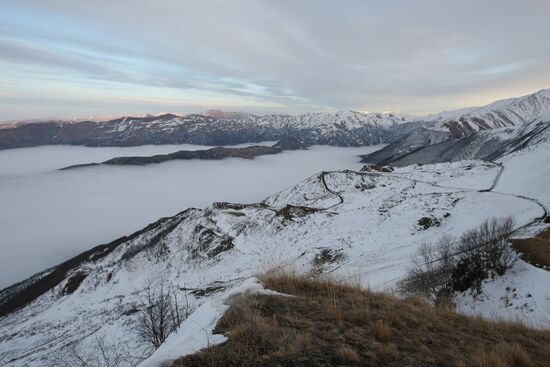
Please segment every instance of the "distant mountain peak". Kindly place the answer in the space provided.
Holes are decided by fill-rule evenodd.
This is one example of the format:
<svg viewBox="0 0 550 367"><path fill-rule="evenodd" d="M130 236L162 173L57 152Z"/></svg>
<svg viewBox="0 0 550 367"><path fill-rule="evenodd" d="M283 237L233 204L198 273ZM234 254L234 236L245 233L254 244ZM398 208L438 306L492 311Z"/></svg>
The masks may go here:
<svg viewBox="0 0 550 367"><path fill-rule="evenodd" d="M229 112L225 112L219 109L211 109L201 113L202 115L217 118L236 118L241 117L247 115L247 113L241 111Z"/></svg>

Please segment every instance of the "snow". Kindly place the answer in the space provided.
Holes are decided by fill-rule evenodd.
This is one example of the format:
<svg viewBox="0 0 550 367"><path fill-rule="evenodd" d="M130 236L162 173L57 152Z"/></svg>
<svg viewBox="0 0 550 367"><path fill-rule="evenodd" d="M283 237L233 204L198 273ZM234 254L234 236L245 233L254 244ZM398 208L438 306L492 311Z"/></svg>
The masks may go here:
<svg viewBox="0 0 550 367"><path fill-rule="evenodd" d="M189 148L204 149L209 147L179 146L170 145L123 148L101 148L50 146L0 151L0 252L0 289L51 266L55 265L92 247L131 233L162 217L169 216L189 207L204 207L215 201L256 202L275 192L288 187L323 169L360 168L358 155L376 150L381 146L354 148L314 146L306 150L284 152L280 154L258 157L254 160L228 159L221 161L175 161L140 167L123 167L105 166L79 170L55 171L62 166L103 160L119 155L147 155Z"/></svg>
<svg viewBox="0 0 550 367"><path fill-rule="evenodd" d="M498 192L518 194L534 198L541 202L547 209L550 208L550 144L538 144L502 158L501 162L506 167L495 189Z"/></svg>
<svg viewBox="0 0 550 367"><path fill-rule="evenodd" d="M549 173L544 163L550 148L539 144L502 160L503 169L494 163L471 161L404 167L389 173L343 170L317 173L290 188L271 195L261 203L245 206L218 204L201 209L191 209L166 220L162 225L124 243L100 260L83 264L80 268L89 274L74 294L62 295L64 281L30 305L0 320L0 359L12 366L39 366L51 360L50 350L62 355L66 343L81 343L102 330L117 331L127 343L136 343L136 336L133 330L137 316L125 312L134 308L146 283L161 276L180 290L178 298L186 297L197 310L155 355L158 362L198 350L212 343L223 342L223 337L211 335L213 327L229 303L231 292L243 292L242 280L278 266L290 266L305 273L315 270L360 280L363 286L390 292L405 274L419 247L426 242L433 242L446 235L457 236L494 216L513 216L517 227L537 226L544 209L536 201L546 200ZM549 329L547 301L550 291L548 273L519 261L511 272L484 285L484 298L473 299L467 294L459 296L459 311L493 317L496 307L503 310L498 316L515 317ZM316 266L314 257L326 248L340 254L340 260ZM424 229L417 224L421 217L433 217L440 221L439 225ZM219 289L204 296L195 296L185 289ZM506 287L517 288L507 297L514 306L504 307L501 298L506 296ZM289 204L308 206L309 210L297 208L285 214L281 210ZM489 191L499 176L501 171L495 190Z"/></svg>
<svg viewBox="0 0 550 367"><path fill-rule="evenodd" d="M482 190L490 188L500 169L499 165L489 162L481 162L473 160L465 160L456 162L432 164L423 166L413 165L397 168L396 167L395 174L419 181L423 181L446 187L467 190Z"/></svg>
<svg viewBox="0 0 550 367"><path fill-rule="evenodd" d="M436 130L446 130L445 123L457 120L460 125L465 126L467 132L469 130L477 131L482 130L486 127L490 129L494 129L506 127L519 128L536 119L546 116L550 113L550 89L544 89L540 91L529 95L516 98L511 98L497 101L482 107L461 109L453 111L448 111L416 118L421 121L438 121L436 125L430 128ZM478 124L479 119L483 120L483 125Z"/></svg>
<svg viewBox="0 0 550 367"><path fill-rule="evenodd" d="M504 319L514 321L519 320L535 327L544 328L550 328L550 272L535 267L519 259L513 269L501 277L486 281L483 285L481 296L475 297L468 293L459 295L456 302L458 310L468 314L478 315L488 318ZM504 168L502 175L494 190L495 193L504 193L524 196L538 203L541 213L544 206L547 211L550 204L550 166L548 162L550 155L550 145L541 143L507 156L500 160ZM547 227L539 224L520 232L519 236L533 235ZM526 213L518 207L514 216L518 217Z"/></svg>
<svg viewBox="0 0 550 367"><path fill-rule="evenodd" d="M484 282L480 296L475 297L468 292L458 295L455 301L458 311L468 314L493 319L511 321L520 321L530 326L538 328L550 328L550 272L533 266L522 261L518 260L512 269L502 276Z"/></svg>
<svg viewBox="0 0 550 367"><path fill-rule="evenodd" d="M185 320L176 332L172 333L162 345L148 358L138 365L141 367L161 367L170 365L171 362L181 357L191 354L208 347L225 342L228 338L219 334L213 334L213 330L219 320L235 299L241 296L254 295L281 295L288 296L281 293L266 289L261 285L256 277L252 277L243 281L241 285L237 286L220 297L207 301L191 314L189 318Z"/></svg>

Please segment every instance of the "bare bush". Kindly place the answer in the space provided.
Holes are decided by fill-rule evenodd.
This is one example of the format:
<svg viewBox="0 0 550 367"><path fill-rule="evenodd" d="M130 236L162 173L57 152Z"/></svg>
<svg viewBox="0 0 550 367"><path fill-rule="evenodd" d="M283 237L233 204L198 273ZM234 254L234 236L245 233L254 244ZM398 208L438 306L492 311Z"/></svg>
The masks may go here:
<svg viewBox="0 0 550 367"><path fill-rule="evenodd" d="M448 303L451 299L454 292L461 292L471 289L480 292L482 281L497 275L503 275L513 264L516 259L516 255L509 245L510 239L514 225L512 218L493 218L485 221L478 227L464 233L457 242L451 236L445 236L435 244L426 244L422 245L417 256L407 274L400 284L401 291L405 294L420 294L435 303Z"/></svg>
<svg viewBox="0 0 550 367"><path fill-rule="evenodd" d="M435 303L439 303L445 301L452 291L452 276L455 265L455 260L453 254L453 248L454 238L450 236L445 236L435 244L426 243L421 246L417 258L413 261L413 265L409 270L407 276L400 284L403 292L407 294L419 294L424 296L431 301Z"/></svg>
<svg viewBox="0 0 550 367"><path fill-rule="evenodd" d="M139 312L135 329L139 340L136 345L130 346L125 342L119 342L107 341L104 336L93 335L92 339L83 343L73 343L68 345L55 356L52 366L67 367L72 366L87 367L129 367L137 365L162 344L167 338L189 315L191 310L186 295L182 304L178 301L177 288L163 280L153 281L148 283L142 293L139 303Z"/></svg>
<svg viewBox="0 0 550 367"><path fill-rule="evenodd" d="M483 280L499 275L503 275L513 264L517 257L515 253L509 244L514 225L513 220L510 216L506 218L494 218L486 220L477 228L467 231L461 236L459 244L457 248L457 262L453 278L454 282L453 287L455 291L466 291L467 289L474 288L479 292Z"/></svg>
<svg viewBox="0 0 550 367"><path fill-rule="evenodd" d="M140 312L136 330L141 341L153 348L157 349L166 339L189 315L189 305L187 301L183 306L179 304L177 296L177 291L175 287L169 285L163 280L158 282L152 282L147 285L141 300Z"/></svg>
<svg viewBox="0 0 550 367"><path fill-rule="evenodd" d="M70 345L64 350L57 351L51 365L57 367L128 367L135 366L145 358L145 355L139 355L139 350L122 342L118 342L108 341L106 337L95 334L90 342L85 345L74 343Z"/></svg>

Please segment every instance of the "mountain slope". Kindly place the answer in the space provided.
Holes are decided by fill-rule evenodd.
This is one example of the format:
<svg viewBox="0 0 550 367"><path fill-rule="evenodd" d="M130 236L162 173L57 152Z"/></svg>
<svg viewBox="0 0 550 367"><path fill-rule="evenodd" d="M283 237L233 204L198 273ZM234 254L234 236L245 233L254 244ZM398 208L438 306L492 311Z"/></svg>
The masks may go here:
<svg viewBox="0 0 550 367"><path fill-rule="evenodd" d="M550 356L550 331L533 330L517 325L466 317L445 308L428 305L415 298L404 300L387 295L359 289L351 284L325 279L320 280L286 275L275 274L262 277L262 282L269 289L283 293L267 294L257 293L243 294L233 300L217 323L201 323L201 318L192 320L213 334L211 344L203 343L200 348L188 348L194 340L186 331L197 327L195 323L184 323L171 344L170 353L156 353L139 367L159 367L163 356L167 366L179 367L190 366L300 366L304 365L331 366L487 366L490 360L493 366L545 366Z"/></svg>
<svg viewBox="0 0 550 367"><path fill-rule="evenodd" d="M550 112L550 89L544 89L535 93L526 96L498 101L483 107L478 108L462 113L462 111L447 118L442 118L442 116L434 116L434 120L440 120L435 128L445 128L449 130L455 138L460 138L468 136L475 132L500 128L521 126L533 121L541 115Z"/></svg>
<svg viewBox="0 0 550 367"><path fill-rule="evenodd" d="M309 144L319 144L345 146L373 145L391 140L393 136L392 127L405 122L405 117L389 113L385 114L348 111L340 111L333 113L310 113L296 116L282 115L222 114L192 114L180 116L171 114L145 117L127 117L101 122L86 121L80 122L57 122L23 124L12 128L0 129L0 149L5 149L48 144L65 144L95 146L131 146L147 144L177 144L226 145L254 142L288 139L303 141Z"/></svg>
<svg viewBox="0 0 550 367"><path fill-rule="evenodd" d="M296 140L308 145L319 144L339 146L357 146L390 143L385 149L364 157L365 162L380 164L405 165L413 163L430 163L468 159L494 159L542 140L548 139L550 119L550 88L530 95L498 101L483 107L463 109L425 116L415 117L391 113L367 113L352 111L340 111L332 113L308 113L296 116L284 115L267 115L261 116L243 113L224 113L220 111L210 111L204 114L190 114L181 116L172 114L140 117L124 117L108 121L51 121L36 123L22 123L0 130L0 149L5 149L50 144L65 144L95 146L133 146L147 144L180 144L225 145L273 140Z"/></svg>
<svg viewBox="0 0 550 367"><path fill-rule="evenodd" d="M537 143L550 140L550 90L546 89L528 96L496 102L487 106L455 114L448 112L441 115L432 115L428 117L434 120L399 137L383 149L363 157L364 162L402 166L415 163L430 163L476 159L494 160L507 154Z"/></svg>
<svg viewBox="0 0 550 367"><path fill-rule="evenodd" d="M274 266L291 265L304 272L327 273L362 279L362 286L389 290L401 279L421 243L435 240L447 234L458 234L495 215L514 215L518 228L538 223L546 217L544 203L514 194L513 186L505 193L490 190L500 176L504 183L517 167L504 162L504 173L499 165L485 162L469 161L398 169L393 172L362 172L348 171L324 172L255 204L216 203L205 209L189 209L171 218L165 218L130 236L90 251L56 268L0 293L0 308L4 311L0 323L0 361L7 366L37 366L47 364L70 353L73 345L89 349L98 338L112 344L120 340L136 354L150 352L140 345L135 329L140 313L140 301L148 285L161 281L177 288L176 297L191 310L225 290L241 283L243 279ZM541 144L518 159L529 160L548 153L548 144ZM549 297L548 288L533 290L529 301L534 305ZM514 315L528 322L540 322L528 309L515 310ZM532 170L522 178L539 182L547 178L545 171ZM433 219L434 226L426 228L418 223L424 217ZM550 197L547 186L542 186L535 194L539 197ZM548 274L539 275L539 284L549 284L550 278ZM25 302L13 303L27 293Z"/></svg>

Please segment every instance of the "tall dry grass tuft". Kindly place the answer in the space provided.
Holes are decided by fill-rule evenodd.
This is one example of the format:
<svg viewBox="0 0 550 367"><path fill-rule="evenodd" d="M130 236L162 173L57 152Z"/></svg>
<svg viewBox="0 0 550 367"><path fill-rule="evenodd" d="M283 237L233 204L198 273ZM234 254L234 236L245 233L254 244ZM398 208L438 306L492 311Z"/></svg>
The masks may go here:
<svg viewBox="0 0 550 367"><path fill-rule="evenodd" d="M473 367L511 367L507 362L506 358L494 351L487 353L485 351L480 354L476 356L474 356L473 361Z"/></svg>
<svg viewBox="0 0 550 367"><path fill-rule="evenodd" d="M459 315L450 309L435 307L417 298L398 299L389 295L367 291L354 284L328 278L309 278L305 276L279 272L262 275L260 279L267 288L295 296L267 295L245 296L235 302L218 323L215 332L227 335L228 341L177 361L174 366L432 366L467 366L490 367L517 366L545 366L550 359L550 332L530 329L517 323L493 322Z"/></svg>
<svg viewBox="0 0 550 367"><path fill-rule="evenodd" d="M550 229L548 229L531 238L519 239L514 239L512 242L512 246L520 255L523 260L530 263L535 266L548 269L550 266Z"/></svg>
<svg viewBox="0 0 550 367"><path fill-rule="evenodd" d="M536 365L531 358L523 348L515 342L509 350L509 360L512 366L523 367L536 367Z"/></svg>
<svg viewBox="0 0 550 367"><path fill-rule="evenodd" d="M373 325L372 331L377 340L381 341L385 341L389 340L392 334L392 330L390 326L389 322L388 322L384 320L377 320Z"/></svg>

